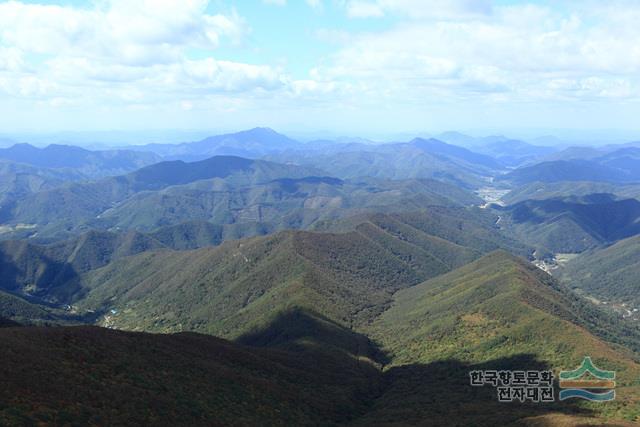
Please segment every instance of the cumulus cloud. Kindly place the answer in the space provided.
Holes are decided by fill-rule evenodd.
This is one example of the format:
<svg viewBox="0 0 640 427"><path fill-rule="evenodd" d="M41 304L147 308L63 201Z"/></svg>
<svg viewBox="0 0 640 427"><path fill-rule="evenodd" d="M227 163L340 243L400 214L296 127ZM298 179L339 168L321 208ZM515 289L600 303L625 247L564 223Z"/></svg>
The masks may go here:
<svg viewBox="0 0 640 427"><path fill-rule="evenodd" d="M24 64L23 56L22 51L14 47L6 47L0 46L0 71L17 71L23 68Z"/></svg>
<svg viewBox="0 0 640 427"><path fill-rule="evenodd" d="M18 103L59 108L85 107L89 109L125 108L129 111L150 111L164 107L194 114L214 105L220 111L288 111L304 117L321 117L308 111L319 106L335 113L337 106L359 110L399 110L418 116L425 104L440 107L447 102L451 112L481 104L538 103L601 101L638 100L640 96L640 5L634 1L616 0L551 3L531 2L498 2L483 0L304 0L322 19L318 26L310 25L305 35L322 44L318 58L305 54L303 42L273 49L249 28L252 24L225 3L205 0L96 0L83 7L59 6L0 0L0 100L10 107ZM285 0L263 0L267 3L286 6ZM276 12L301 13L290 7ZM343 14L350 19L334 19L333 13ZM223 56L234 49L234 61ZM256 62L237 58L261 58Z"/></svg>
<svg viewBox="0 0 640 427"><path fill-rule="evenodd" d="M214 52L222 42L237 43L249 29L244 20L233 10L226 14L210 14L206 12L208 0L111 0L96 2L93 7L85 9L52 5L27 4L15 1L0 3L0 92L14 96L57 99L53 105L68 105L60 100L90 98L99 102L144 102L145 98L150 102L171 94L200 90L204 93L270 90L277 88L283 79L279 69L267 66L217 60L211 57L190 60L188 53L191 48ZM29 66L24 59L25 55L40 55L39 66Z"/></svg>
<svg viewBox="0 0 640 427"><path fill-rule="evenodd" d="M482 1L449 0L435 3L427 0L348 1L346 13L350 16L369 17L391 13L403 15L392 28L381 32L365 32L346 38L341 49L332 56L331 60L318 69L316 73L326 79L368 82L371 87L377 82L383 97L390 89L399 97L420 93L425 96L436 95L457 98L485 96L489 93L504 94L499 99L559 99L595 97L637 97L639 93L640 48L636 42L640 37L636 19L640 16L640 6L629 3L624 13L619 7L591 3L587 6L569 8L568 12L538 5L522 4L498 7Z"/></svg>
<svg viewBox="0 0 640 427"><path fill-rule="evenodd" d="M96 8L82 9L52 5L27 4L15 1L0 3L0 41L4 44L28 52L61 56L74 56L98 58L108 58L112 61L134 65L146 65L177 60L185 47L216 48L223 37L239 39L245 30L244 23L235 13L210 15L205 12L208 1L198 0L165 0L161 1L141 0L111 0L97 3Z"/></svg>

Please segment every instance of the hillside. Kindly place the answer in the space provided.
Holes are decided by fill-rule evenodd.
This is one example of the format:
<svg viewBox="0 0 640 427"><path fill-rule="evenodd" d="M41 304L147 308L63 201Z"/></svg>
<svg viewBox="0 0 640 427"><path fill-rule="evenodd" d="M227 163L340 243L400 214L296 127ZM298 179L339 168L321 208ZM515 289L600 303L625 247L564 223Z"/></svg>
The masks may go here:
<svg viewBox="0 0 640 427"><path fill-rule="evenodd" d="M118 328L164 332L169 331L194 330L232 338L268 323L275 315L292 307L312 309L335 321L347 326L366 323L381 312L396 290L449 270L454 266L476 257L476 252L444 242L440 245L449 251L449 260L440 260L426 241L422 247L402 241L372 225L365 225L357 231L344 234L297 232L283 232L270 236L226 243L218 247L182 252L150 252L119 260L87 274L82 281L88 295L76 303L83 309L104 312L115 310L115 314L108 314L103 321Z"/></svg>
<svg viewBox="0 0 640 427"><path fill-rule="evenodd" d="M0 328L8 327L12 327L19 326L19 324L5 318L0 317Z"/></svg>
<svg viewBox="0 0 640 427"><path fill-rule="evenodd" d="M531 166L522 167L499 177L498 180L508 181L516 185L522 185L534 182L542 182L546 183L564 181L596 181L618 183L630 182L632 179L625 172L612 167L600 164L594 161L582 160L559 160L539 163Z"/></svg>
<svg viewBox="0 0 640 427"><path fill-rule="evenodd" d="M544 252L549 251L553 253L577 253L602 245L609 244L640 233L640 201L636 199L619 200L609 194L593 194L581 197L569 197L540 200L529 200L504 207L493 206L500 219L499 225L504 232Z"/></svg>
<svg viewBox="0 0 640 427"><path fill-rule="evenodd" d="M189 221L205 221L220 225L236 225L236 230L246 226L250 230L241 236L251 236L250 232L257 224L269 231L288 229L308 229L319 221L342 218L365 212L377 212L419 209L431 205L447 206L466 205L480 202L473 194L450 185L431 180L389 181L343 181L335 178L310 176L298 179L278 179L262 184L246 186L237 186L217 180L199 181L189 185L173 186L157 192L145 192L134 195L101 215L96 225L108 229L133 229L145 231Z"/></svg>
<svg viewBox="0 0 640 427"><path fill-rule="evenodd" d="M91 182L73 183L49 190L35 193L20 199L4 210L4 217L0 219L10 225L23 223L35 226L27 235L37 233L40 238L63 237L92 228L104 212L115 207L129 198L143 191L158 191L171 186L182 185L201 180L222 179L230 185L245 186L268 182L281 178L302 178L318 173L312 169L233 157L218 156L202 161L187 163L181 161L163 162L146 167L129 174ZM24 233L4 234L3 238L14 238L25 237Z"/></svg>
<svg viewBox="0 0 640 427"><path fill-rule="evenodd" d="M632 353L617 345L605 342L603 338L619 341L637 349L640 342L639 331L627 327L574 296L556 284L550 276L528 263L500 250L451 272L397 293L390 309L371 325L369 333L391 357L399 385L382 396L361 425L383 425L393 418L385 418L391 399L397 411L415 417L425 417L429 414L449 414L455 401L458 423L480 423L487 414L472 387L462 387L468 384L469 365L483 364L487 368L531 369L535 367L558 370L579 365L584 355L592 355L599 366L615 368L617 372L617 401L605 407L585 406L590 410L617 418L637 419L640 402L638 397L640 365L634 362ZM409 403L398 395L409 386L416 401L424 403L424 408L416 413L409 410L417 402ZM416 364L429 364L437 366L428 376L420 376ZM535 417L535 405L520 408L519 417ZM428 392L434 388L440 388L440 393ZM503 424L512 422L504 418Z"/></svg>
<svg viewBox="0 0 640 427"><path fill-rule="evenodd" d="M571 261L561 270L561 279L570 286L576 288L605 301L613 301L619 303L624 303L631 309L640 305L640 283L638 279L640 275L640 237L636 236L621 241L606 248L592 251L582 254Z"/></svg>
<svg viewBox="0 0 640 427"><path fill-rule="evenodd" d="M347 422L365 412L368 403L378 390L381 376L373 364L367 360L366 347L355 349L336 347L324 350L302 344L288 351L243 346L213 337L194 334L158 335L114 331L95 327L45 328L22 327L18 328L0 328L0 375L3 379L0 391L0 424L5 425L132 425L222 426L227 425L311 425L319 421L331 425ZM347 331L341 331L349 340L366 346L368 342ZM321 326L331 332L332 325Z"/></svg>
<svg viewBox="0 0 640 427"><path fill-rule="evenodd" d="M497 178L500 180L505 180L518 185L529 184L535 182L550 183L564 181L591 181L623 184L624 183L640 183L640 148L634 147L625 147L609 150L598 150L591 148L580 150L567 150L552 154L552 158L530 166L522 167Z"/></svg>
<svg viewBox="0 0 640 427"><path fill-rule="evenodd" d="M61 185L65 182L70 181L77 181L83 179L83 175L73 170L56 170L41 168L19 163L4 160L0 160L0 218L7 214L6 210L10 209L15 202L31 194L41 191L50 190Z"/></svg>
<svg viewBox="0 0 640 427"><path fill-rule="evenodd" d="M469 415L474 415L473 424L479 426L505 425L518 420L522 426L535 426L546 421L561 420L568 425L632 425L622 422L608 423L594 411L574 404L528 405L498 403L492 393L457 381L457 373L467 378L469 370L493 368L493 364L466 364L454 361L392 367L384 371L378 369L379 357L384 357L370 340L310 313L293 312L282 320L288 325L301 325L284 333L279 319L259 333L241 339L251 345L234 343L209 336L190 333L163 335L125 332L92 327L40 328L27 327L15 328L1 321L0 338L4 344L0 349L0 370L3 380L0 399L8 405L0 408L0 423L5 425L81 423L87 425L152 424L190 425L387 425L434 425L468 426ZM500 361L515 366L525 362L527 368L545 368L542 364L532 365L527 357L511 357ZM453 421L448 413L455 408L459 415ZM475 412L459 413L461 407Z"/></svg>
<svg viewBox="0 0 640 427"><path fill-rule="evenodd" d="M26 324L44 324L61 321L64 316L61 310L50 309L49 307L36 303L31 303L22 298L0 290L0 324L4 321L5 325L9 322L18 322Z"/></svg>
<svg viewBox="0 0 640 427"><path fill-rule="evenodd" d="M220 247L181 252L165 250L145 252L135 256L120 258L104 266L81 274L67 285L62 285L52 295L66 295L70 300L60 301L79 306L81 310L94 310L101 314L116 309L117 315L108 315L108 322L119 327L159 331L195 330L233 337L240 331L262 323L279 311L296 305L313 309L334 320L347 325L367 322L383 309L394 291L458 267L489 251L499 248L515 248L529 252L508 239L494 235L478 221L452 219L445 210L439 213L427 211L403 215L369 215L341 224L342 233L281 232L270 236L223 243Z"/></svg>
<svg viewBox="0 0 640 427"><path fill-rule="evenodd" d="M449 206L480 204L480 199L472 193L435 180L418 180L392 181L371 179L354 181L344 181L331 177L307 175L313 173L311 169L236 158L215 158L210 161L187 164L181 162L155 165L130 175L93 183L77 184L37 193L20 200L11 212L12 219L8 224L29 224L29 230L6 232L0 236L6 239L33 236L37 241L42 242L63 238L91 229L153 231L161 227L176 226L186 222L208 222L218 226L219 238L254 236L285 229L308 229L319 221L342 218L364 212L414 210L432 205ZM194 166L187 174L182 168Z"/></svg>
<svg viewBox="0 0 640 427"><path fill-rule="evenodd" d="M344 179L371 177L391 179L405 179L426 178L435 179L468 189L480 187L486 184L490 177L504 167L491 157L473 152L467 149L449 144L433 139L429 140L418 138L409 142L373 145L359 144L355 145L333 146L325 150L299 151L278 153L267 157L275 161L288 162L315 167L326 171L332 175Z"/></svg>
<svg viewBox="0 0 640 427"><path fill-rule="evenodd" d="M576 181L572 182L564 181L559 182L547 183L536 182L517 187L513 189L500 200L507 204L514 204L532 199L537 200L575 196L580 197L587 196L590 194L605 193L612 194L621 199L627 199L631 198L640 199L640 184L617 184L601 182L585 181Z"/></svg>
<svg viewBox="0 0 640 427"><path fill-rule="evenodd" d="M422 210L384 214L371 214L354 216L341 220L319 224L315 229L319 231L345 232L355 230L364 222L370 222L405 241L412 242L416 239L421 240L421 235L439 241L473 249L479 252L486 253L498 249L504 249L528 258L534 250L530 247L512 239L500 232L496 225L497 217L490 211L483 209L476 208L432 206Z"/></svg>
<svg viewBox="0 0 640 427"><path fill-rule="evenodd" d="M68 299L69 295L77 291L80 275L94 269L104 266L113 260L146 251L164 248L162 244L148 236L133 232L122 234L92 231L70 240L50 245L36 245L24 240L0 242L0 275L1 280L0 290L38 297L48 301L55 302Z"/></svg>

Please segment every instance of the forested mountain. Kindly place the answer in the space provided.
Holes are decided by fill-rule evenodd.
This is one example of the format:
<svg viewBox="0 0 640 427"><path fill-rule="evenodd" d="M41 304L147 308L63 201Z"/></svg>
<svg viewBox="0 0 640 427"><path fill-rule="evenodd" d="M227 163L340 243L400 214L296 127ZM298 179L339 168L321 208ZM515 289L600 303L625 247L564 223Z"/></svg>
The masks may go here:
<svg viewBox="0 0 640 427"><path fill-rule="evenodd" d="M603 249L590 251L581 255L568 263L561 271L561 277L568 285L580 289L605 301L612 301L626 304L630 311L640 303L640 250L640 236L634 236Z"/></svg>
<svg viewBox="0 0 640 427"><path fill-rule="evenodd" d="M480 204L481 200L470 192L435 180L413 180L395 181L368 179L348 181L322 176L322 172L315 169L233 157L215 157L204 161L185 163L179 161L165 162L142 169L131 174L93 182L72 184L31 194L15 202L4 210L7 225L29 224L28 228L4 233L4 239L34 236L40 241L65 238L90 229L151 231L160 227L177 226L185 222L207 221L224 229L223 236L247 237L289 228L302 229L313 227L318 221L332 220L364 212L381 211L414 210L433 205L452 206Z"/></svg>
<svg viewBox="0 0 640 427"><path fill-rule="evenodd" d="M588 151L588 155L583 154L571 156L567 155L557 160L551 160L519 168L499 178L519 185L537 182L550 183L562 181L588 181L614 183L640 183L640 148L627 147L608 152Z"/></svg>
<svg viewBox="0 0 640 427"><path fill-rule="evenodd" d="M0 219L9 225L28 224L33 226L28 235L38 234L42 237L63 237L71 232L83 231L92 228L100 228L100 216L140 192L158 191L171 186L183 185L202 180L212 180L223 179L228 185L239 186L248 186L272 181L279 178L291 178L296 179L318 174L317 170L256 160L222 156L191 163L179 161L162 162L138 170L129 174L90 182L72 183L51 189L31 194L18 200L4 209L4 217ZM8 238L17 237L10 233L3 237Z"/></svg>
<svg viewBox="0 0 640 427"><path fill-rule="evenodd" d="M631 198L640 199L640 184L618 184L601 182L585 181L558 181L560 182L548 183L536 182L514 188L501 198L502 202L509 204L514 204L528 200L533 199L539 200L575 196L580 197L587 196L591 194L604 193L612 194L621 199L627 199Z"/></svg>
<svg viewBox="0 0 640 427"><path fill-rule="evenodd" d="M317 167L343 179L369 177L396 179L429 178L439 180L466 188L474 188L484 185L490 176L503 169L502 165L491 157L433 139L416 138L406 143L395 143L375 145L358 145L354 147L332 147L328 152L318 151L304 151L286 152L269 156L273 160Z"/></svg>
<svg viewBox="0 0 640 427"><path fill-rule="evenodd" d="M638 333L622 330L591 306L563 291L545 274L521 260L497 251L471 264L398 293L386 313L362 327L383 344L379 349L371 340L313 312L295 307L304 300L290 299L293 305L261 326L237 337L237 343L192 333L153 335L84 327L66 328L11 327L0 330L4 345L0 349L4 382L0 395L13 409L0 409L0 420L7 423L25 420L60 422L67 420L101 423L172 421L178 424L211 425L212 417L223 425L234 422L284 424L388 425L401 418L407 424L448 425L453 410L457 412L457 426L471 423L481 426L518 423L525 425L561 422L570 425L602 423L608 418L633 419L637 400L637 377L640 369L627 349L603 341L602 335L615 341L624 336L628 345L637 346ZM618 399L613 405L589 407L573 403L546 405L497 402L493 389L469 387L469 371L481 369L554 369L578 366L584 354L598 354L598 366L616 366ZM28 391L24 385L45 378L42 388ZM246 405L258 408L247 412ZM632 425L621 421L614 425Z"/></svg>
<svg viewBox="0 0 640 427"><path fill-rule="evenodd" d="M434 139L416 138L404 143L375 144L362 140L298 142L268 129L257 129L174 146L152 145L141 147L166 159L121 175L85 181L86 173L106 153L72 149L65 159L65 147L49 146L46 166L35 150L29 164L6 160L0 166L0 279L0 358L4 388L0 392L0 424L121 424L130 419L142 424L209 425L213 424L334 425L447 425L456 414L456 425L603 425L622 425L638 419L640 329L632 318L597 302L607 301L629 308L638 301L634 281L640 225L640 192L633 180L636 157L633 147L609 148L590 154L572 149L547 162L536 163L551 151L509 138L489 137L465 148ZM602 407L571 402L545 405L497 402L494 389L469 387L470 369L561 369L577 367L584 355L592 355L598 366L617 370L617 400ZM566 253L578 254L571 262L544 267ZM47 384L33 391L23 384L45 377ZM32 148L18 146L12 155L31 152ZM558 281L534 265L552 271Z"/></svg>
<svg viewBox="0 0 640 427"><path fill-rule="evenodd" d="M462 209L435 208L431 211L389 215L374 214L324 225L330 229L341 229L341 233L284 232L261 238L228 242L216 248L177 252L169 247L185 249L182 239L175 244L175 230L160 230L152 234L91 232L69 241L43 246L20 241L3 242L0 246L0 276L3 280L3 290L38 298L61 305L79 305L82 313L94 312L103 313L115 308L121 313L112 319L119 327L130 328L150 322L144 330L178 330L182 328L212 332L226 336L241 325L245 328L256 322L260 323L295 300L309 304L306 308L317 310L324 306L323 315L346 324L363 321L384 308L384 303L394 291L458 267L489 251L502 248L525 254L529 251L525 246L492 232L491 220ZM175 307L168 309L167 301L174 301ZM244 314L239 317L235 314L241 307Z"/></svg>
<svg viewBox="0 0 640 427"><path fill-rule="evenodd" d="M587 196L578 197L555 198L540 200L529 200L504 207L494 206L500 217L499 225L505 232L530 245L556 253L576 253L601 245L609 244L640 233L640 202L636 199L627 199L619 200L609 194L592 194Z"/></svg>
<svg viewBox="0 0 640 427"><path fill-rule="evenodd" d="M632 353L605 340L623 342L637 350L640 343L640 336L636 330L624 326L573 295L534 266L499 250L459 269L396 293L391 307L370 326L370 335L388 352L393 364L401 367L394 379L404 386L416 390L414 401L402 400L403 389L400 385L387 391L364 419L361 425L386 425L393 417L387 415L392 401L394 410L403 412L414 423L437 414L451 413L451 396L456 396L457 417L463 417L461 423L488 425L491 417L476 396L467 388L470 365L481 363L488 369L521 369L535 365L542 369L563 366L578 366L585 354L597 354L599 364L617 366L618 400L615 405L592 409L622 418L629 408L638 406L637 392L639 367ZM532 405L515 415L507 407L502 424L511 424L518 418L535 417L540 409ZM429 375L420 373L419 365L437 365ZM581 425L578 420L566 421L568 425ZM442 391L437 394L427 390L434 387ZM559 419L549 417L550 426ZM421 402L422 409L415 408L417 402Z"/></svg>

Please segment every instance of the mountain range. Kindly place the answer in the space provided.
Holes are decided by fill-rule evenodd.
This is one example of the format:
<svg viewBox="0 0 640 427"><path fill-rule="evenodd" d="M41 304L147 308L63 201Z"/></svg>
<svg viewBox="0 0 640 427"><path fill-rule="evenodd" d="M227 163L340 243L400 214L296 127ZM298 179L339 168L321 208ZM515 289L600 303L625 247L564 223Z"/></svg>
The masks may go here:
<svg viewBox="0 0 640 427"><path fill-rule="evenodd" d="M0 148L0 159L17 163L29 165L39 168L74 174L79 178L90 179L122 174L159 162L161 157L153 153L147 153L130 150L117 150L93 151L75 146L54 144L41 148L24 143L20 143L7 148Z"/></svg>
<svg viewBox="0 0 640 427"><path fill-rule="evenodd" d="M640 194L637 173L638 149L633 145L560 149L500 136L477 138L452 133L400 142L376 143L360 138L299 142L265 127L179 144L154 144L110 151L92 151L58 144L41 149L21 144L1 151L0 170L0 425L201 425L480 426L513 425L535 426L632 425L640 420L640 333L636 277L640 252ZM499 403L495 387L471 387L469 371L488 370L574 370L587 355L599 368L616 371L616 400L601 404L573 401Z"/></svg>

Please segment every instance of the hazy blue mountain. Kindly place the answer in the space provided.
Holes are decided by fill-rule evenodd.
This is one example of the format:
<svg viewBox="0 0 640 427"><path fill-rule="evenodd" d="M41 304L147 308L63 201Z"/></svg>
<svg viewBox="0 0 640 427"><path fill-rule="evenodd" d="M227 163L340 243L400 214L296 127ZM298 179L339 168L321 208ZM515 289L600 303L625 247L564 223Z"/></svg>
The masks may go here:
<svg viewBox="0 0 640 427"><path fill-rule="evenodd" d="M43 168L58 170L65 170L79 175L85 178L97 178L122 174L138 169L144 166L156 163L161 159L153 153L138 152L130 150L91 151L80 147L67 145L50 145L44 148L39 148L25 143L14 145L8 148L0 149L0 159L21 163Z"/></svg>
<svg viewBox="0 0 640 427"><path fill-rule="evenodd" d="M537 182L550 183L564 181L589 181L618 183L633 182L633 177L627 171L593 161L585 160L560 160L539 163L531 166L522 167L497 178L498 180L507 181L517 185L522 185Z"/></svg>
<svg viewBox="0 0 640 427"><path fill-rule="evenodd" d="M417 138L409 142L372 145L332 145L323 150L307 151L289 151L267 156L271 160L317 167L328 172L332 175L344 179L367 177L394 179L431 178L468 188L474 188L486 185L490 178L504 168L497 161L488 156L476 153L467 149L442 142L438 140Z"/></svg>
<svg viewBox="0 0 640 427"><path fill-rule="evenodd" d="M494 169L501 169L502 167L499 162L489 156L476 153L465 148L443 142L434 138L428 139L417 138L407 143L410 145L420 149L428 153L446 156L450 158L462 160L471 164L478 165Z"/></svg>
<svg viewBox="0 0 640 427"><path fill-rule="evenodd" d="M38 167L22 163L18 163L0 159L0 218L5 218L14 204L18 201L36 192L50 190L60 186L69 181L79 181L85 178L83 174L72 169L51 169Z"/></svg>
<svg viewBox="0 0 640 427"><path fill-rule="evenodd" d="M583 181L589 181L619 183L640 182L640 147L627 147L619 148L613 149L574 148L554 155L555 159L517 169L499 178L521 185L536 182Z"/></svg>
<svg viewBox="0 0 640 427"><path fill-rule="evenodd" d="M456 132L446 132L438 136L438 138L448 143L465 147L484 155L490 156L505 166L517 166L537 160L557 151L558 149L552 146L542 146L536 145L520 140L506 137L501 135L482 137L473 137Z"/></svg>
<svg viewBox="0 0 640 427"><path fill-rule="evenodd" d="M297 149L303 144L269 128L256 128L235 133L212 136L199 141L176 144L152 144L136 147L138 149L154 152L168 159L197 160L219 155L230 155L251 158L258 158L276 152L292 149Z"/></svg>
<svg viewBox="0 0 640 427"><path fill-rule="evenodd" d="M528 162L532 162L550 153L553 153L556 149L552 147L546 147L533 145L523 141L519 140L503 138L497 138L493 141L487 141L485 144L475 148L475 151L493 157L505 166L518 166Z"/></svg>

